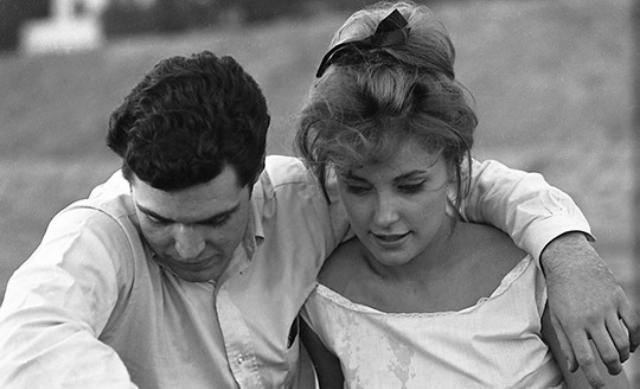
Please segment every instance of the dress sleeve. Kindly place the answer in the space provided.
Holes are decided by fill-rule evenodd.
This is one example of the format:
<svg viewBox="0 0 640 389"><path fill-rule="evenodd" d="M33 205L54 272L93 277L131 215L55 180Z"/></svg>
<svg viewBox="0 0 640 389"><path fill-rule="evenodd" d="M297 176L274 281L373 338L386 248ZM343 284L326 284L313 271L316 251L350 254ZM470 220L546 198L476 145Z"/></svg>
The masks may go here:
<svg viewBox="0 0 640 389"><path fill-rule="evenodd" d="M564 233L572 231L580 231L585 233L592 239L589 225L586 219L574 202L568 195L556 188L549 185L539 173L528 173L510 168L491 160L480 162L473 160L471 182L469 195L461 202L459 211L462 218L471 221L489 223L509 234L517 245L538 260L543 249L551 240Z"/></svg>
<svg viewBox="0 0 640 389"><path fill-rule="evenodd" d="M40 245L32 255L14 274L9 281L0 311L0 388L137 388L130 380L126 367L113 349L98 339L118 299L119 279L127 270L120 268L121 259L132 254L128 238L116 221L98 211L89 209L77 209L63 212L53 219Z"/></svg>

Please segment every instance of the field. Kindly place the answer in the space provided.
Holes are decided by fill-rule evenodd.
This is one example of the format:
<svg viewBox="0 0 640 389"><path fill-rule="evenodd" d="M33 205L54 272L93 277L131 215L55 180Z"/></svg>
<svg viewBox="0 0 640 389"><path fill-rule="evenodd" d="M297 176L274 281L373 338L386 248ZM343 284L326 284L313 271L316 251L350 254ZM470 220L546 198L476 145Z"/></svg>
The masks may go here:
<svg viewBox="0 0 640 389"><path fill-rule="evenodd" d="M590 1L560 0L556 1L481 1L459 2L434 9L448 27L458 51L456 74L475 96L480 125L477 134L476 157L498 159L513 167L543 173L549 182L571 194L587 216L598 239L596 245L629 295L635 297L638 266L632 255L632 199L633 177L631 136L632 88L630 0ZM310 20L283 20L267 25L194 32L177 36L150 36L112 42L97 51L34 58L11 56L0 57L0 209L0 301L9 275L34 249L45 230L48 219L68 203L87 194L89 190L120 166L118 160L103 146L108 115L140 77L161 58L177 54L184 55L205 49L235 56L263 87L273 118L269 141L269 152L290 154L296 114L331 34L345 15L325 14Z"/></svg>

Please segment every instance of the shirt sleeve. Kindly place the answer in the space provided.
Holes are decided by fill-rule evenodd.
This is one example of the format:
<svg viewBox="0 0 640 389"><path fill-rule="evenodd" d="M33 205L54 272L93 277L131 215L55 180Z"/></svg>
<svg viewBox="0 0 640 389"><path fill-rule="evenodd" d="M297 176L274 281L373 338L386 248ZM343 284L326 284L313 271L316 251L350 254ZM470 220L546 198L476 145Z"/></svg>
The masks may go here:
<svg viewBox="0 0 640 389"><path fill-rule="evenodd" d="M509 168L498 162L489 160L481 163L473 159L469 195L459 203L460 216L465 220L488 223L508 233L517 245L538 260L542 251L551 240L566 232L579 231L586 233L589 238L593 240L588 222L574 202L568 195L556 188L549 185L540 174L525 172ZM452 201L456 202L453 194Z"/></svg>
<svg viewBox="0 0 640 389"><path fill-rule="evenodd" d="M129 244L127 237L116 221L98 211L90 209L77 209L63 212L54 218L49 226L41 244L32 255L14 274L9 281L0 311L0 388L137 388L130 380L126 367L113 349L98 339L108 320L118 298L118 279L124 270L118 268L119 256L123 258L132 252L116 252Z"/></svg>

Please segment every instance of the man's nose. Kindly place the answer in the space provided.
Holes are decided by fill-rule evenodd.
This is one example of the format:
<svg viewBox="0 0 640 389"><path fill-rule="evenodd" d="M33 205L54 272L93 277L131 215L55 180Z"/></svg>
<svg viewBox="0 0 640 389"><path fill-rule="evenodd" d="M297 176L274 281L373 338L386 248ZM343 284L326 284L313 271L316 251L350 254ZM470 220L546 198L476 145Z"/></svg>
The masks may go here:
<svg viewBox="0 0 640 389"><path fill-rule="evenodd" d="M175 249L180 258L187 260L196 258L205 248L205 241L203 237L199 232L197 227L183 224L179 224L176 226L175 237Z"/></svg>

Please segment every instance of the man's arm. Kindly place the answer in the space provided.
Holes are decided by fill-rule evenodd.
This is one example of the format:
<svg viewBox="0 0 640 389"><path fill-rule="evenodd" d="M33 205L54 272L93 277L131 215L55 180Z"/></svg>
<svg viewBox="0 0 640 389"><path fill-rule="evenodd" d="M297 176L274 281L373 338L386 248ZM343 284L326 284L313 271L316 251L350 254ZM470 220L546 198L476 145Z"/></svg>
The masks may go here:
<svg viewBox="0 0 640 389"><path fill-rule="evenodd" d="M110 245L117 244L117 239L111 239L107 245L99 233L86 226L91 217L108 218L91 210L74 210L57 217L49 227L41 245L34 253L16 272L9 281L4 301L0 309L0 388L136 388L131 382L126 368L114 350L98 340L117 299L117 270L109 256L113 249Z"/></svg>
<svg viewBox="0 0 640 389"><path fill-rule="evenodd" d="M469 195L461 202L460 212L463 218L472 221L489 223L508 233L517 245L538 260L542 251L553 239L569 231L580 231L590 234L590 227L585 217L570 197L558 189L549 185L540 174L511 169L496 161L488 161L480 162L473 160L471 183Z"/></svg>
<svg viewBox="0 0 640 389"><path fill-rule="evenodd" d="M584 371L570 371L566 363L563 363L565 354L561 346L555 329L551 322L551 317L548 309L545 309L542 318L542 338L548 346L557 362L564 378L567 389L583 389L590 386L590 382L587 378ZM629 389L630 385L628 379L623 371L616 376L606 375L606 366L600 361L595 361L595 366L599 372L602 378L601 383L608 389Z"/></svg>
<svg viewBox="0 0 640 389"><path fill-rule="evenodd" d="M634 350L640 340L640 327L638 318L620 287L615 281L606 265L583 236L591 237L588 223L571 198L559 190L548 185L541 175L514 170L494 161L477 162L473 161L472 178L469 196L461 203L460 213L463 218L473 221L490 223L508 233L517 245L541 261L541 266L546 273L552 320L567 356L574 369L580 364L591 384L597 386L600 376L595 367L588 339L593 339L601 357L612 373L619 371L620 362L628 358L629 349ZM575 235L567 232L576 232L583 237L577 240Z"/></svg>
<svg viewBox="0 0 640 389"><path fill-rule="evenodd" d="M630 351L634 351L640 342L639 320L637 313L631 306L623 290L616 282L611 271L589 243L582 233L571 232L554 239L543 251L541 257L541 265L546 274L551 320L554 326L558 340L566 356L569 369L573 372L580 366L591 384L595 387L600 387L603 379L597 368L600 363L597 359L598 354L607 367L610 374L619 374L622 370L621 363L628 359ZM590 339L595 346L595 355Z"/></svg>

